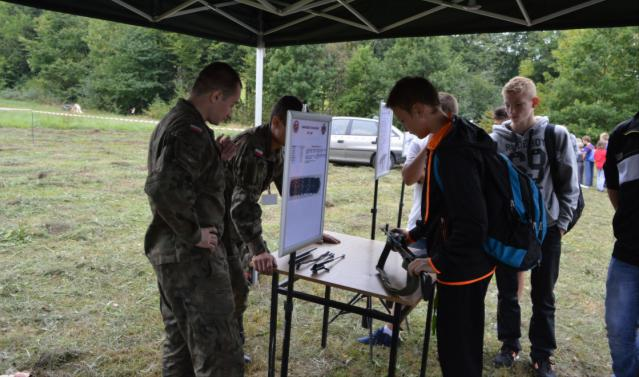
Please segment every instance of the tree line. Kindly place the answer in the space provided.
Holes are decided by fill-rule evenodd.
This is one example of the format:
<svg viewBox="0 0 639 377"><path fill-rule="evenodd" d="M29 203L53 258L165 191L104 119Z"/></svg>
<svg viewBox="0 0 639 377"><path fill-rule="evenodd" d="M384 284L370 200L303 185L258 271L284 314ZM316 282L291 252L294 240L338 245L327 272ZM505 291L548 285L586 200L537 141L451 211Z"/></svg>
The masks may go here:
<svg viewBox="0 0 639 377"><path fill-rule="evenodd" d="M501 104L500 87L514 75L531 77L538 85L541 107L536 113L548 115L553 123L564 124L577 135L588 134L595 136L636 113L639 102L639 27L622 28L446 36L440 37L389 39L267 49L264 64L264 115L268 117L270 105L282 94L293 94L305 100L312 110L331 114L370 117L376 114L379 104L395 81L406 75L426 76L442 91L450 92L459 99L461 115L489 127L491 110ZM242 101L235 114L235 122L253 124L255 80L255 49L150 29L0 3L0 97L53 103L79 102L86 107L121 113L128 113L133 108L159 118L179 97L185 96L198 71L209 62L219 59L228 62L240 72L244 85Z"/></svg>

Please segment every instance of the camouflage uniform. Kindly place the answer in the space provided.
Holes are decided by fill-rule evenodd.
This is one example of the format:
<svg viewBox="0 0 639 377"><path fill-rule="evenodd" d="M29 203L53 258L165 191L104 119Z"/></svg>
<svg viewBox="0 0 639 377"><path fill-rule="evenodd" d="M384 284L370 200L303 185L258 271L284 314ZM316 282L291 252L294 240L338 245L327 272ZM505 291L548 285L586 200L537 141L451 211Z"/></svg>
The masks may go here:
<svg viewBox="0 0 639 377"><path fill-rule="evenodd" d="M248 286L244 273L251 257L264 251L269 251L262 236L261 216L262 212L259 201L260 196L274 181L279 192L281 193L283 166L282 150L275 152L271 151L271 132L269 124L256 127L243 132L233 140L237 148L234 158L227 162L225 199L229 210L226 215L226 232L224 236L224 242L228 250L230 271L235 299L236 315L239 320L246 307Z"/></svg>
<svg viewBox="0 0 639 377"><path fill-rule="evenodd" d="M226 252L222 243L213 251L195 246L201 239L200 228L216 227L221 236L224 230L224 168L213 134L193 105L187 101L181 100L158 124L151 137L148 161L149 174L145 186L153 217L145 237L145 252L156 273L160 295L160 305L166 333L163 352L163 376L242 376L244 367L242 346L234 313L234 304Z"/></svg>

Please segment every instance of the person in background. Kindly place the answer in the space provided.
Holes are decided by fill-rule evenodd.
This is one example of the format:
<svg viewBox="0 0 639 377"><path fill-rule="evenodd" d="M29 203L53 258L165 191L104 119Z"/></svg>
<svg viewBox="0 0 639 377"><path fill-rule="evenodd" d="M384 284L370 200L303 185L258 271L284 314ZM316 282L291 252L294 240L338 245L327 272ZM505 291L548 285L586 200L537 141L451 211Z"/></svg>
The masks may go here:
<svg viewBox="0 0 639 377"><path fill-rule="evenodd" d="M532 316L528 333L531 344L531 358L534 375L538 377L555 377L550 358L556 348L555 325L555 303L554 288L559 275L561 248L561 240L567 229L578 203L579 191L577 179L577 166L573 147L568 130L562 126L555 126L554 132L556 151L550 152L545 149L545 131L549 122L547 117L535 117L534 111L540 102L534 82L527 78L518 76L511 79L502 89L502 95L511 120L494 127L492 135L498 146L497 151L507 155L517 167L530 176L540 186L548 214L548 231L542 245L542 257L540 265L531 270L531 288ZM521 314L517 293L518 286L517 271L502 265L498 265L496 275L498 294L497 333L502 346L493 363L499 367L511 367L518 358L521 347ZM552 178L550 162L546 157L551 153L556 157L557 171L560 178L555 182Z"/></svg>
<svg viewBox="0 0 639 377"><path fill-rule="evenodd" d="M607 149L609 138L609 134L606 132L602 132L599 137L599 141L602 141L604 144L606 149Z"/></svg>
<svg viewBox="0 0 639 377"><path fill-rule="evenodd" d="M591 144L591 139L588 135L582 136L582 141L584 145L582 151L584 162L584 180L583 185L586 187L591 187L593 182L594 168L594 151L595 147Z"/></svg>
<svg viewBox="0 0 639 377"><path fill-rule="evenodd" d="M577 147L577 151L576 155L578 170L578 180L579 184L583 185L584 169L584 154L582 153L584 145L582 140L580 139L576 139Z"/></svg>
<svg viewBox="0 0 639 377"><path fill-rule="evenodd" d="M597 170L597 179L596 186L598 191L603 192L605 187L605 175L603 169L604 164L606 160L606 156L607 152L606 147L606 142L600 139L597 144L594 154L595 165Z"/></svg>
<svg viewBox="0 0 639 377"><path fill-rule="evenodd" d="M495 108L493 112L493 121L495 125L501 124L506 121L510 119L509 117L505 106L500 106L496 108Z"/></svg>

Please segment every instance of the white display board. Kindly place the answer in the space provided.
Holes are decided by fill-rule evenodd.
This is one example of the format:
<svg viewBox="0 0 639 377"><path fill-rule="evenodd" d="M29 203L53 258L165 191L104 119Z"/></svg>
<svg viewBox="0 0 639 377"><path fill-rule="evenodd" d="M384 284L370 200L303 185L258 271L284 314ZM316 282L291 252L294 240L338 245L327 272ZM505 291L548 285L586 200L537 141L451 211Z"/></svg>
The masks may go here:
<svg viewBox="0 0 639 377"><path fill-rule="evenodd" d="M322 239L327 176L328 170L328 153L330 145L330 138L331 116L302 112L289 111L287 115L286 143L284 157L284 170L280 228L279 250L278 254L281 257Z"/></svg>
<svg viewBox="0 0 639 377"><path fill-rule="evenodd" d="M386 107L384 102L380 102L380 106L378 126L377 145L377 149L375 157L375 178L377 179L389 173L392 167L390 154L391 152L391 133L393 114L392 110L390 108Z"/></svg>

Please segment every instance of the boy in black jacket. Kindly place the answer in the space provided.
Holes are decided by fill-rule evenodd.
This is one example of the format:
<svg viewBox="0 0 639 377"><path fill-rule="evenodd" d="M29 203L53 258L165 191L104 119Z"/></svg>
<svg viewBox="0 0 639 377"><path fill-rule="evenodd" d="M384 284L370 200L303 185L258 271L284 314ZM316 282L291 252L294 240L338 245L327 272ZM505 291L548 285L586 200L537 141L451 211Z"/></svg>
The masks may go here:
<svg viewBox="0 0 639 377"><path fill-rule="evenodd" d="M487 150L495 151L496 145L483 130L464 119L444 113L439 102L437 91L429 81L420 77L405 77L397 82L389 94L387 104L407 130L421 139L432 133L428 146L429 151L426 166L422 205L422 220L411 230L402 230L410 243L425 237L431 257L416 260L409 265L409 271L416 275L422 272L437 273L439 297L437 328L439 361L444 376L481 376L483 363L484 300L488 285L495 269L494 261L481 249L487 233L487 212L483 190L484 184L484 160L482 155Z"/></svg>

